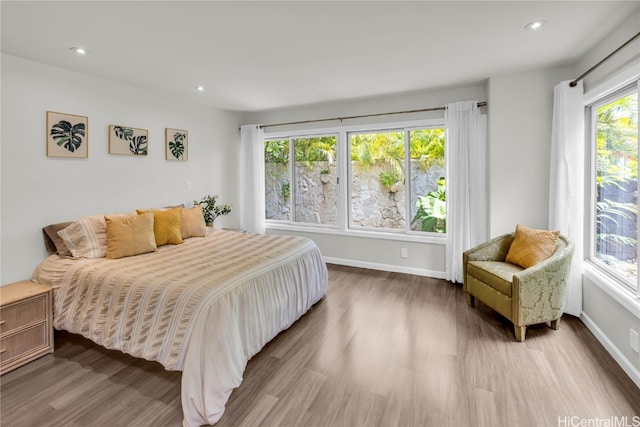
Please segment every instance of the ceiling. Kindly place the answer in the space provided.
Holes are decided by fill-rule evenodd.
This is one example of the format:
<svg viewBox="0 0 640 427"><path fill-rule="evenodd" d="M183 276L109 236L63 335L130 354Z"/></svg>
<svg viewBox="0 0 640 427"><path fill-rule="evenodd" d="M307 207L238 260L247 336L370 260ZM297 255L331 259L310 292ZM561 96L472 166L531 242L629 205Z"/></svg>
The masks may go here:
<svg viewBox="0 0 640 427"><path fill-rule="evenodd" d="M571 65L640 6L639 1L445 1L287 1L283 2L213 1L4 1L0 3L2 52L16 56L229 110L253 111L484 82L489 76L542 67ZM524 26L535 19L545 19L549 23L537 32L525 30ZM73 45L89 49L88 55L80 56L69 50ZM198 84L206 87L203 93L194 89Z"/></svg>

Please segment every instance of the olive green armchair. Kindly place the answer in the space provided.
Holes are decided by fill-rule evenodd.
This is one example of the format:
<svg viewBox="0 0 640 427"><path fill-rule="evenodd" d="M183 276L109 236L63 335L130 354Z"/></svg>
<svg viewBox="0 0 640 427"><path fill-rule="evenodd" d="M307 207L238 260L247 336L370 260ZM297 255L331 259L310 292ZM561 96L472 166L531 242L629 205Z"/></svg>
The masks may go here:
<svg viewBox="0 0 640 427"><path fill-rule="evenodd" d="M477 298L509 320L514 324L515 337L517 341L524 342L527 325L549 322L552 329L558 329L567 288L567 280L574 248L574 244L561 234L558 238L555 252L547 259L527 269L505 262L510 246L514 239L515 232L497 237L463 253L463 287L467 302L472 308Z"/></svg>

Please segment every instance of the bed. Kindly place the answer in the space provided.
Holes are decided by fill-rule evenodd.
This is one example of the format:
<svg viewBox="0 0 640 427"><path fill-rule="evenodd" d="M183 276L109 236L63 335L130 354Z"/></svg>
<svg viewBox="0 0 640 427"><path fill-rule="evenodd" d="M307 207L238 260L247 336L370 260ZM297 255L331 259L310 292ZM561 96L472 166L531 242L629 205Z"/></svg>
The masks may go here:
<svg viewBox="0 0 640 427"><path fill-rule="evenodd" d="M311 240L290 236L260 235L213 229L204 236L185 239L182 244L160 246L153 252L115 259L101 258L74 258L54 254L46 258L33 272L33 281L54 287L54 328L82 335L108 349L115 349L146 360L159 362L168 370L182 370L181 389L184 427L191 427L215 423L220 419L232 390L239 386L248 360L276 335L290 326L326 293L328 280L326 266L318 248Z"/></svg>

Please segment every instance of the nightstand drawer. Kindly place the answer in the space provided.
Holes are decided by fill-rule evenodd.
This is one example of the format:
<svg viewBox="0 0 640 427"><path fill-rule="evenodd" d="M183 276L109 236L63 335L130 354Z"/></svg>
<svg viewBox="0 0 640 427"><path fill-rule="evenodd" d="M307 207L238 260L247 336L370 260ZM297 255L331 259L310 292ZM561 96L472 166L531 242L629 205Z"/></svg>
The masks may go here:
<svg viewBox="0 0 640 427"><path fill-rule="evenodd" d="M0 311L0 334L3 335L10 333L15 330L46 320L47 316L47 294L42 294L4 308Z"/></svg>
<svg viewBox="0 0 640 427"><path fill-rule="evenodd" d="M52 321L52 288L29 281L24 281L6 285L0 287L0 375L4 374L48 353L53 352L54 343Z"/></svg>
<svg viewBox="0 0 640 427"><path fill-rule="evenodd" d="M3 368L8 367L13 359L17 359L30 353L37 355L50 352L49 336L50 332L47 323L44 322L0 339L0 362Z"/></svg>

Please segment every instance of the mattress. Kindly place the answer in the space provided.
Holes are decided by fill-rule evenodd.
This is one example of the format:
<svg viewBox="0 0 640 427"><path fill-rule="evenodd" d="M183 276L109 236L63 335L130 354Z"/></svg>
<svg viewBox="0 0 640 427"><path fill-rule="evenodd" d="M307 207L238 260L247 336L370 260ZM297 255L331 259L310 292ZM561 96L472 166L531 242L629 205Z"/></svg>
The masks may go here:
<svg viewBox="0 0 640 427"><path fill-rule="evenodd" d="M51 255L34 270L33 281L54 286L54 328L80 334L109 349L116 349L140 358L161 363L167 370L182 370L182 403L185 427L198 426L218 422L233 388L239 387L247 361L281 331L289 327L325 294L328 282L327 269L318 248L311 240L290 236L259 235L216 230L204 237L187 239L183 244L161 246L156 252L119 259L73 259Z"/></svg>

